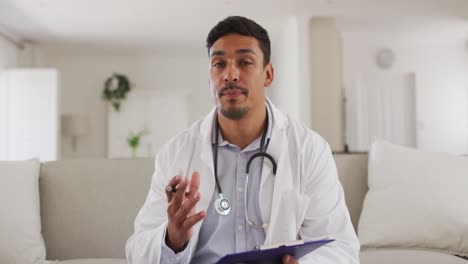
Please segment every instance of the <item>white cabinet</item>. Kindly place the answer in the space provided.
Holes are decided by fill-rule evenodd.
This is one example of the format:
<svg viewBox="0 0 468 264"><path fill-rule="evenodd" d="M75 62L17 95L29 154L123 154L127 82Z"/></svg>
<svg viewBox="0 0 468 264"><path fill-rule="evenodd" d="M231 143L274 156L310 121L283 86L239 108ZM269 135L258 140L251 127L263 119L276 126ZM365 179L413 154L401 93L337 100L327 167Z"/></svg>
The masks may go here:
<svg viewBox="0 0 468 264"><path fill-rule="evenodd" d="M20 160L33 158L37 158L43 161L47 161L56 160L59 155L59 147L60 129L58 96L58 72L53 69L13 69L0 72L0 160Z"/></svg>
<svg viewBox="0 0 468 264"><path fill-rule="evenodd" d="M137 152L137 157L151 157L155 156L160 146L189 126L188 97L185 93L171 92L165 92L150 90L132 90L128 95L127 99L121 104L120 112L116 112L109 104L108 111L108 158L126 158L131 157L131 149L127 142L127 138L132 131L137 132L144 129L149 132L142 137Z"/></svg>

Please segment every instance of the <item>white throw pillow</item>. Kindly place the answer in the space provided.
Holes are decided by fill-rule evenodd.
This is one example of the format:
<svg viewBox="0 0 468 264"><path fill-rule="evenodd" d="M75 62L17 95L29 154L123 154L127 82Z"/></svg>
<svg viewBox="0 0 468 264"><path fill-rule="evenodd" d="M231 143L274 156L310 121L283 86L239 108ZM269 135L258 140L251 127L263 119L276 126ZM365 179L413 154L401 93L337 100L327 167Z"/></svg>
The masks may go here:
<svg viewBox="0 0 468 264"><path fill-rule="evenodd" d="M366 195L358 228L358 234L363 248L409 248L426 249L464 256L468 256L468 157L463 157L440 153L429 153L400 146L377 140L371 147L369 155L369 169L368 174L369 190Z"/></svg>
<svg viewBox="0 0 468 264"><path fill-rule="evenodd" d="M41 232L40 206L39 195L39 176L40 164L38 160L30 160L28 161L4 161L0 162L0 263L5 264L19 264L44 263L45 259L45 247Z"/></svg>

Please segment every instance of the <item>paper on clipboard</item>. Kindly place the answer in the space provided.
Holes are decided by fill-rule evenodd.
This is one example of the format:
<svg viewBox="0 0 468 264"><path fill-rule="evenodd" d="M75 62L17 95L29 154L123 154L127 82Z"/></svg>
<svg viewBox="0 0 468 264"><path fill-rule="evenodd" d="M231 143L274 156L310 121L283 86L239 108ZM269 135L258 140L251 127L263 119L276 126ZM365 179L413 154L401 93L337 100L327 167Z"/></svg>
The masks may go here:
<svg viewBox="0 0 468 264"><path fill-rule="evenodd" d="M236 263L257 264L282 264L282 257L287 254L299 259L305 255L335 240L333 239L324 239L320 240L304 242L298 241L286 243L282 243L275 245L277 247L247 251L233 254L229 254L225 256L216 263L219 264L232 264Z"/></svg>

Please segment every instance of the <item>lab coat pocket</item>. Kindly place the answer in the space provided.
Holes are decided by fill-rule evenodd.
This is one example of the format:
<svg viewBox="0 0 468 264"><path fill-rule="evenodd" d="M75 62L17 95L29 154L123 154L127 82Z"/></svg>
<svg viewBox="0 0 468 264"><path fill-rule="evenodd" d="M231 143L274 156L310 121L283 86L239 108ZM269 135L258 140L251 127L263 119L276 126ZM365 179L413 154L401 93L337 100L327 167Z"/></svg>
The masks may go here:
<svg viewBox="0 0 468 264"><path fill-rule="evenodd" d="M306 213L307 207L309 203L309 197L300 193L293 189L289 189L284 191L281 196L277 201L276 208L276 214L271 216L270 229L270 236L267 236L267 243L270 244L296 240Z"/></svg>
<svg viewBox="0 0 468 264"><path fill-rule="evenodd" d="M295 218L295 226L296 236L301 227L305 217L309 203L310 199L308 196L300 193L295 190L291 190L289 194L288 194L291 198L290 204L294 205L289 207L293 207Z"/></svg>

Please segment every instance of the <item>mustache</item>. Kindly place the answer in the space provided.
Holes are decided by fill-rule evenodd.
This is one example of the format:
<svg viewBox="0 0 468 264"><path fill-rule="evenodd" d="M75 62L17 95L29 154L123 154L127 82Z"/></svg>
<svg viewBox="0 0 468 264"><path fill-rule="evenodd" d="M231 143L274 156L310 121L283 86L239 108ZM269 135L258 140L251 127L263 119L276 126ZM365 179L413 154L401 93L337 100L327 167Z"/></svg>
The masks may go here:
<svg viewBox="0 0 468 264"><path fill-rule="evenodd" d="M243 93L247 96L249 93L248 89L247 89L244 87L237 85L238 84L229 83L222 87L218 93L218 96L222 96L223 93L229 90L237 90Z"/></svg>

